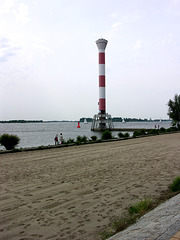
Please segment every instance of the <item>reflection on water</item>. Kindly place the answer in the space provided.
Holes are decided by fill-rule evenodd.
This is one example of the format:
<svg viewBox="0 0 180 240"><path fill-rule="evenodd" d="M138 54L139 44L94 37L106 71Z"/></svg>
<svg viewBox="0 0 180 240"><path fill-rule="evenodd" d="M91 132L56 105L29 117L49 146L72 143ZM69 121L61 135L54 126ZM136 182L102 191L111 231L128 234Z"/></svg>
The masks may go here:
<svg viewBox="0 0 180 240"><path fill-rule="evenodd" d="M89 138L94 135L101 139L101 132L91 132L91 123L86 124L82 123L80 124L80 128L77 128L77 122L53 122L48 123L44 122L45 123L8 123L0 124L0 135L6 133L16 135L20 138L20 142L18 146L19 148L43 146L54 145L54 139L55 135L62 133L65 140L68 140L69 138L76 139L77 136L85 136ZM126 122L128 123L115 122L114 125L115 128L155 128L155 126L161 128L161 127L168 128L172 125L170 121L160 122ZM117 136L118 132L112 132L112 136ZM0 150L4 149L4 147L0 145Z"/></svg>

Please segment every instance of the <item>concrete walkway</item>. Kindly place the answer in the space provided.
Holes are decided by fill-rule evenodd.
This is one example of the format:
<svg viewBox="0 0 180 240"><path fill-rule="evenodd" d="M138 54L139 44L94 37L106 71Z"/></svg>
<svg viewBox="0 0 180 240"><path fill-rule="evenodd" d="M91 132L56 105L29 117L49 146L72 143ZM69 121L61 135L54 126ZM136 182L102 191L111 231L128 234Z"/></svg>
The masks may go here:
<svg viewBox="0 0 180 240"><path fill-rule="evenodd" d="M111 240L171 240L176 240L180 239L180 194L179 194L174 197L159 206L139 219L138 222L131 226L125 230L117 234L110 238L108 239Z"/></svg>

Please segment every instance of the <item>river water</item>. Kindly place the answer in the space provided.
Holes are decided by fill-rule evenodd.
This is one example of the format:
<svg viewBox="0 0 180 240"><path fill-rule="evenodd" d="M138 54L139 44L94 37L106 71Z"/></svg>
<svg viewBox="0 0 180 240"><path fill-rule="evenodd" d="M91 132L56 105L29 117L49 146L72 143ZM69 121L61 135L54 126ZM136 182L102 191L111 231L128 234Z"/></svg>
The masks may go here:
<svg viewBox="0 0 180 240"><path fill-rule="evenodd" d="M20 142L17 147L18 148L34 147L43 146L54 145L54 138L56 134L62 133L65 140L71 138L75 140L77 136L85 136L89 138L94 135L101 139L101 132L95 132L91 131L91 123L86 124L82 123L80 124L80 128L77 128L77 122L44 122L42 123L0 123L0 135L4 134L4 133L16 135L20 138ZM155 128L155 126L161 128L161 127L168 128L171 126L171 121L164 121L160 122L128 122L124 123L120 122L115 122L114 125L117 128ZM112 132L113 137L117 136L118 132ZM6 149L2 146L0 146L0 150Z"/></svg>

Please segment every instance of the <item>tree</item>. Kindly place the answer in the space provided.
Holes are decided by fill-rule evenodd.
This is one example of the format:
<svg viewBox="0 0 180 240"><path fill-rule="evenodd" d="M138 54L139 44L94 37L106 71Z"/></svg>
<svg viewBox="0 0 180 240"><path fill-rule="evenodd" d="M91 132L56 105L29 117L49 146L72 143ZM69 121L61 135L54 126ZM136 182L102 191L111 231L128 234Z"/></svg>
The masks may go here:
<svg viewBox="0 0 180 240"><path fill-rule="evenodd" d="M172 124L180 129L180 95L176 94L175 93L174 100L172 100L170 99L168 103L168 108L169 106L168 113L169 116L172 120Z"/></svg>
<svg viewBox="0 0 180 240"><path fill-rule="evenodd" d="M19 142L20 141L19 137L15 135L3 134L4 135L0 136L0 144L4 146L6 149L6 150L10 150L15 148L15 147Z"/></svg>

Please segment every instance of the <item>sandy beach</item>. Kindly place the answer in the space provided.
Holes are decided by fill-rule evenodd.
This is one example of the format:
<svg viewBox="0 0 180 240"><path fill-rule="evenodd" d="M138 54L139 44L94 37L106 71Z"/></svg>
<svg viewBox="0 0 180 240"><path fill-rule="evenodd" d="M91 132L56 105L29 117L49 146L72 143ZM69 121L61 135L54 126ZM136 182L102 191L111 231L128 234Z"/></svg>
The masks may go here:
<svg viewBox="0 0 180 240"><path fill-rule="evenodd" d="M33 239L69 240L73 239L78 240L99 240L98 232L106 227L110 222L110 217L123 215L129 205L139 201L146 197L157 198L165 191L176 176L180 174L180 133L163 135L112 142L85 145L53 149L5 154L0 154L0 240L28 240Z"/></svg>

